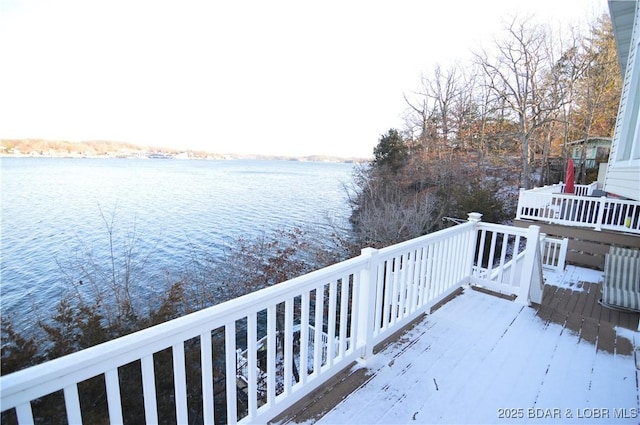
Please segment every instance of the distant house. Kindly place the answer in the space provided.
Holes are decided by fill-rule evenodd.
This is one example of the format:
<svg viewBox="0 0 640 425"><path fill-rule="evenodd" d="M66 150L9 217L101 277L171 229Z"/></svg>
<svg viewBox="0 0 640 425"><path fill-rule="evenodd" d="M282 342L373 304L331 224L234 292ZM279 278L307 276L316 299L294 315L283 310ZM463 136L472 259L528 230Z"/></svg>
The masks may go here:
<svg viewBox="0 0 640 425"><path fill-rule="evenodd" d="M640 2L636 1L614 0L609 0L609 7L617 48L620 67L624 77L624 82L613 140L607 169L604 181L604 190L609 193L618 195L636 201L640 200L640 122L639 118L640 104L640 50L638 46L640 42Z"/></svg>
<svg viewBox="0 0 640 425"><path fill-rule="evenodd" d="M590 137L585 142L585 138L568 143L575 166L579 168L579 167L583 166L587 169L596 169L600 163L607 163L612 143L612 138L606 137ZM582 162L584 158L584 163Z"/></svg>

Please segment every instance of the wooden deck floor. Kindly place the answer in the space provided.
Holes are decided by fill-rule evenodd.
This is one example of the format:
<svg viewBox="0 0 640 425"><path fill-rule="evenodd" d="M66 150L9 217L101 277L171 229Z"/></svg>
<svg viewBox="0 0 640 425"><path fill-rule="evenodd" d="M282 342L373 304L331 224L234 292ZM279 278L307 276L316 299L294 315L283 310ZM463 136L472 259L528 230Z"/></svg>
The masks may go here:
<svg viewBox="0 0 640 425"><path fill-rule="evenodd" d="M376 354L366 368L355 366L275 420L282 423L325 423L329 424L364 423L578 423L638 423L640 419L640 394L638 387L640 361L638 323L639 315L606 310L598 304L599 284L578 282L572 287L546 287L542 305L529 307L469 289L434 313L425 317Z"/></svg>
<svg viewBox="0 0 640 425"><path fill-rule="evenodd" d="M577 292L570 289L551 286L545 286L542 305L538 307L537 315L543 319L551 322L561 324L574 332L579 332L583 339L597 345L598 349L613 353L631 354L632 347L624 342L615 340L615 327L622 327L633 331L638 329L640 314L613 310L602 306L598 303L601 293L599 284L583 282L580 286L581 291Z"/></svg>

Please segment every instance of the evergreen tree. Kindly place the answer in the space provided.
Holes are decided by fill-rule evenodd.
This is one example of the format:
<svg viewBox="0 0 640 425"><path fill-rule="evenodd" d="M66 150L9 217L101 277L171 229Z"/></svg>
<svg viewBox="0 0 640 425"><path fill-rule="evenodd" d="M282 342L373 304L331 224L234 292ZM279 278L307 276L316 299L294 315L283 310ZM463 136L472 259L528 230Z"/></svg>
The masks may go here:
<svg viewBox="0 0 640 425"><path fill-rule="evenodd" d="M388 167L394 172L400 169L405 163L408 157L408 148L400 133L395 129L390 129L387 134L381 137L378 144L374 149L374 158L373 165L377 167Z"/></svg>

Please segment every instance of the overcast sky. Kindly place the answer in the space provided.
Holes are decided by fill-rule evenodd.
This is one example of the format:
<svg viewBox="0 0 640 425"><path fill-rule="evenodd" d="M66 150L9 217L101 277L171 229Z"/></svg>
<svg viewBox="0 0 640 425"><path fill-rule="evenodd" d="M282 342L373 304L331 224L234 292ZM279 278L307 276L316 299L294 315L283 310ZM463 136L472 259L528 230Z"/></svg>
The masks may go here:
<svg viewBox="0 0 640 425"><path fill-rule="evenodd" d="M500 30L502 20L515 13L534 13L541 21L587 21L607 10L606 0L496 0L282 1L278 0L246 1L79 0L75 1L0 0L0 138L41 138L78 141L99 139L225 153L252 153L298 155L321 154L369 157L381 134L393 127L402 128L403 94L418 88L421 73L428 74L434 65L469 60L470 52Z"/></svg>

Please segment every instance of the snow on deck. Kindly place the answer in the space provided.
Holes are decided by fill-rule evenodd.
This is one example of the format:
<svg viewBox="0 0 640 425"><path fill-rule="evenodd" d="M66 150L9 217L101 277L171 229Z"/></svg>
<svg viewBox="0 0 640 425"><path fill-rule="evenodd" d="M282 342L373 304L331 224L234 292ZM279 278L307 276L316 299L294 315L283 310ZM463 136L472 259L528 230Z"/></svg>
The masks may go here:
<svg viewBox="0 0 640 425"><path fill-rule="evenodd" d="M341 402L322 417L289 417L293 421L327 424L429 423L640 423L639 366L639 332L604 324L587 318L582 320L584 328L575 324L567 313L566 320L555 323L554 314L540 315L536 309L467 288L463 293L432 314L427 316L370 360L364 373L356 367L349 374L364 376L363 383L354 391L348 390ZM572 285L567 279L554 282L581 291L584 279L577 276ZM597 342L600 328L604 339L611 339L604 349ZM592 334L594 325L596 338L585 336ZM338 386L326 392L341 391ZM581 270L568 268L570 274Z"/></svg>
<svg viewBox="0 0 640 425"><path fill-rule="evenodd" d="M584 268L571 265L567 265L563 271L556 271L544 270L545 284L563 288L567 288L578 291L584 290L582 284L586 282L593 283L602 283L604 279L604 272L602 271Z"/></svg>

